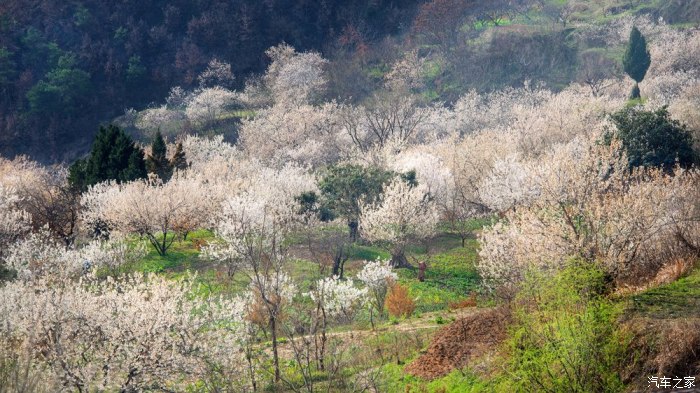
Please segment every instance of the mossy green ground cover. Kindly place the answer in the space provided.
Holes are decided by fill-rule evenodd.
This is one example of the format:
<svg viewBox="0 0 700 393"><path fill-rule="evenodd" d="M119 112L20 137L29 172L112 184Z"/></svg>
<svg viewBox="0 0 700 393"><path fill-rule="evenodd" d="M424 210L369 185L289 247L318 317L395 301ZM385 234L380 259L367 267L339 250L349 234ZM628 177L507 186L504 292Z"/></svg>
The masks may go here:
<svg viewBox="0 0 700 393"><path fill-rule="evenodd" d="M494 386L482 380L470 372L466 371L454 371L445 377L437 379L433 381L425 381L419 378L406 374L403 370L404 366L395 364L387 364L381 368L387 380L386 390L390 393L462 393L493 392Z"/></svg>
<svg viewBox="0 0 700 393"><path fill-rule="evenodd" d="M683 318L700 317L700 269L695 269L691 274L674 282L647 290L639 294L630 296L631 306L631 312L640 315L652 318L666 319L667 318Z"/></svg>

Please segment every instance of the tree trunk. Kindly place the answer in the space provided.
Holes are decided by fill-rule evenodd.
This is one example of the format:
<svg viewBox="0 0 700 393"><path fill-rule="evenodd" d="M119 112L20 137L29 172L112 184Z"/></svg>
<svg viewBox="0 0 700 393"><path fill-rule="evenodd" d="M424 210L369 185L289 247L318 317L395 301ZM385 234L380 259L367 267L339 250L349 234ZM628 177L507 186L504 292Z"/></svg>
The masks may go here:
<svg viewBox="0 0 700 393"><path fill-rule="evenodd" d="M635 83L634 87L633 87L630 95L630 99L640 99L641 97L640 89L639 88L638 83Z"/></svg>
<svg viewBox="0 0 700 393"><path fill-rule="evenodd" d="M344 270L344 263L348 260L348 256L343 252L343 248L341 245L334 256L332 271L332 276L338 276L339 280L343 278Z"/></svg>
<svg viewBox="0 0 700 393"><path fill-rule="evenodd" d="M166 256L165 255L167 249L166 245L167 237L167 232L164 232L163 235L161 249L162 252L161 253L162 256Z"/></svg>
<svg viewBox="0 0 700 393"><path fill-rule="evenodd" d="M415 267L410 264L407 259L404 253L400 252L401 253L392 253L391 261L390 262L390 266L394 268L400 268L415 269Z"/></svg>
<svg viewBox="0 0 700 393"><path fill-rule="evenodd" d="M325 354L327 338L326 334L327 326L325 310L322 308L322 320L321 341L319 361L319 369L324 372L325 369Z"/></svg>
<svg viewBox="0 0 700 393"><path fill-rule="evenodd" d="M353 243L357 241L358 231L359 225L357 221L355 220L349 220L348 223L350 238Z"/></svg>
<svg viewBox="0 0 700 393"><path fill-rule="evenodd" d="M252 354L250 348L246 348L246 358L248 365L249 376L250 376L253 392L257 392L257 382L255 378L254 365L253 367L252 358Z"/></svg>
<svg viewBox="0 0 700 393"><path fill-rule="evenodd" d="M273 354L274 374L274 380L277 384L280 380L280 372L278 351L278 347L276 325L276 317L270 317L269 322L271 331L272 347Z"/></svg>

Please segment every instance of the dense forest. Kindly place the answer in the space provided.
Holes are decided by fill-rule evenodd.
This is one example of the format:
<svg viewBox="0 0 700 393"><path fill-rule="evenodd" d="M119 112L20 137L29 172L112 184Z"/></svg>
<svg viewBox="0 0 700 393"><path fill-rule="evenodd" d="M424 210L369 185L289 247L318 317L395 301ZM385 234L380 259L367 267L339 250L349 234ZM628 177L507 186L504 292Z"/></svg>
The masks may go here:
<svg viewBox="0 0 700 393"><path fill-rule="evenodd" d="M543 81L556 90L592 74L583 64L595 64L597 77L607 77L619 71L596 40L583 40L570 25L590 18L584 6L536 0L482 2L446 0L428 2L376 0L354 1L176 1L93 1L11 0L0 3L0 151L5 155L29 154L42 162L72 161L86 152L99 124L107 123L132 108L140 111L162 100L174 85L189 89L197 85L197 77L214 58L231 65L234 78L230 87L242 88L249 76L263 73L270 61L264 50L283 41L301 51L316 50L336 66L330 66L330 87L325 93L327 97L358 101L367 97L370 92L381 86L382 76L401 53L415 49L431 59L432 73L425 96L430 101L452 103L469 87L483 92L506 86L521 86L524 81ZM692 0L680 0L661 4L641 2L633 12L649 13L670 23L685 23L698 16L698 7ZM630 12L628 5L602 5L602 13ZM489 25L509 27L498 32L485 29ZM525 19L528 24L512 24L512 20Z"/></svg>
<svg viewBox="0 0 700 393"><path fill-rule="evenodd" d="M284 42L303 50L312 49L334 52L399 33L409 26L418 1L293 1L289 0L199 1L63 1L59 0L13 1L0 3L0 150L5 154L30 153L38 159L56 161L75 158L76 154L85 152L98 124L124 112L125 108L142 108L166 95L171 86L189 87L196 83L196 77L214 57L230 63L240 86L248 75L263 72L268 61L263 52L269 47Z"/></svg>

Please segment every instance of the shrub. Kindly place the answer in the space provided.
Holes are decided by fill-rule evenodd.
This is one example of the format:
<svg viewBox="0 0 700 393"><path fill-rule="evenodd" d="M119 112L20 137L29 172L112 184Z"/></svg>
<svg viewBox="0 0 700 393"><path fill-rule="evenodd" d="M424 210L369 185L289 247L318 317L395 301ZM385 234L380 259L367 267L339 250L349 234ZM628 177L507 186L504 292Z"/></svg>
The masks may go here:
<svg viewBox="0 0 700 393"><path fill-rule="evenodd" d="M415 302L409 295L407 287L397 283L396 283L391 286L385 301L385 307L391 316L396 317L410 317L413 313L415 309Z"/></svg>
<svg viewBox="0 0 700 393"><path fill-rule="evenodd" d="M620 310L603 297L607 289L606 278L602 271L588 263L573 261L568 267L553 277L538 272L529 276L517 298L515 309L516 323L509 340L511 358L508 365L509 383L512 391L529 391L535 387L542 391L594 392L598 391L613 392L622 390L624 386L616 369L622 362L627 339L618 327L617 320Z"/></svg>
<svg viewBox="0 0 700 393"><path fill-rule="evenodd" d="M653 167L662 167L669 169L678 164L684 167L690 166L694 163L696 156L693 150L693 138L687 127L676 120L671 119L666 106L655 111L648 111L642 110L637 107L630 107L613 114L611 118L617 129L614 133L608 132L606 138L610 139L613 135L621 140L628 157L630 167L644 166Z"/></svg>
<svg viewBox="0 0 700 393"><path fill-rule="evenodd" d="M470 307L476 307L477 305L476 292L472 292L469 297L455 302L449 302L448 305L448 309L451 310L456 310L465 308Z"/></svg>

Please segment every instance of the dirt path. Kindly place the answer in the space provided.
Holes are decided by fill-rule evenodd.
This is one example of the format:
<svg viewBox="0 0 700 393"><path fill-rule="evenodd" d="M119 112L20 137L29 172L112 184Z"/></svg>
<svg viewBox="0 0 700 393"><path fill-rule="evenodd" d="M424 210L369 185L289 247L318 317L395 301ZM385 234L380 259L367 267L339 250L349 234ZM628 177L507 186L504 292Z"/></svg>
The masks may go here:
<svg viewBox="0 0 700 393"><path fill-rule="evenodd" d="M396 332L403 332L407 333L440 328L446 326L454 320L458 320L482 310L475 307L470 307L451 311L439 311L422 314L421 318L413 318L401 321L397 324L384 324L373 329L359 329L335 332L330 332L325 335L329 339L339 339L343 346L347 346L362 343L367 339L389 333ZM285 342L280 345L280 354L282 358L289 359L293 358L293 354L290 342ZM307 339L312 340L312 335L294 337L295 340ZM436 319L438 316L448 319L443 323L437 324Z"/></svg>

